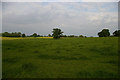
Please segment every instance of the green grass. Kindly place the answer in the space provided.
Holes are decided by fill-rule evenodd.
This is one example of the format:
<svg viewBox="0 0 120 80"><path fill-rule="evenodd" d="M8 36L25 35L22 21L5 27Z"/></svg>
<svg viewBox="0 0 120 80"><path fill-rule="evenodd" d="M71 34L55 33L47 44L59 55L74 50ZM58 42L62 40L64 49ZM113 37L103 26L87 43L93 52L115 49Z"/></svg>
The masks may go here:
<svg viewBox="0 0 120 80"><path fill-rule="evenodd" d="M3 64L3 72L2 74L3 78L118 78L118 38L113 37L109 37L107 38L62 38L57 40L53 39L39 39L35 38L31 39L13 40L3 40L2 47L3 52L2 54L3 60L2 58Z"/></svg>

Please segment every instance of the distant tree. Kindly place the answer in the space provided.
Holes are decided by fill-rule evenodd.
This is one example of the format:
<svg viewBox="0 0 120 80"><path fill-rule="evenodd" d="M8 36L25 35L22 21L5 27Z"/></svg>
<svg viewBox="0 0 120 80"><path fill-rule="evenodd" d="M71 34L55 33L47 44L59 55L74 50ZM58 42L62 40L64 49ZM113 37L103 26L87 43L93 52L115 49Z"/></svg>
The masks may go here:
<svg viewBox="0 0 120 80"><path fill-rule="evenodd" d="M43 35L40 35L40 37L43 37Z"/></svg>
<svg viewBox="0 0 120 80"><path fill-rule="evenodd" d="M109 37L110 35L109 29L103 29L102 31L98 33L98 36L101 37Z"/></svg>
<svg viewBox="0 0 120 80"><path fill-rule="evenodd" d="M113 36L119 37L120 35L120 30L115 30L117 31L113 32Z"/></svg>
<svg viewBox="0 0 120 80"><path fill-rule="evenodd" d="M75 37L75 35L70 35L67 37Z"/></svg>
<svg viewBox="0 0 120 80"><path fill-rule="evenodd" d="M56 39L60 38L60 37L63 32L60 30L62 29L54 28L52 32L54 33L52 35L54 39Z"/></svg>
<svg viewBox="0 0 120 80"><path fill-rule="evenodd" d="M37 33L35 33L31 36L36 37L37 37Z"/></svg>
<svg viewBox="0 0 120 80"><path fill-rule="evenodd" d="M21 32L16 33L18 34L18 37L21 37L22 36Z"/></svg>
<svg viewBox="0 0 120 80"><path fill-rule="evenodd" d="M65 35L61 34L60 37L68 37Z"/></svg>
<svg viewBox="0 0 120 80"><path fill-rule="evenodd" d="M63 35L63 37L67 37L67 35Z"/></svg>
<svg viewBox="0 0 120 80"><path fill-rule="evenodd" d="M24 34L22 34L22 37L26 37L26 35Z"/></svg>
<svg viewBox="0 0 120 80"><path fill-rule="evenodd" d="M43 37L47 37L45 34Z"/></svg>
<svg viewBox="0 0 120 80"><path fill-rule="evenodd" d="M13 32L11 33L6 32L2 33L2 36L5 37L21 37L21 32Z"/></svg>
<svg viewBox="0 0 120 80"><path fill-rule="evenodd" d="M9 37L10 34L8 32L4 32L3 34L2 32L2 37Z"/></svg>
<svg viewBox="0 0 120 80"><path fill-rule="evenodd" d="M50 34L48 34L48 37L52 37L52 35Z"/></svg>
<svg viewBox="0 0 120 80"><path fill-rule="evenodd" d="M79 37L85 37L83 35L79 35Z"/></svg>
<svg viewBox="0 0 120 80"><path fill-rule="evenodd" d="M0 33L0 37L2 37L2 33Z"/></svg>
<svg viewBox="0 0 120 80"><path fill-rule="evenodd" d="M40 35L37 35L37 37L40 37Z"/></svg>

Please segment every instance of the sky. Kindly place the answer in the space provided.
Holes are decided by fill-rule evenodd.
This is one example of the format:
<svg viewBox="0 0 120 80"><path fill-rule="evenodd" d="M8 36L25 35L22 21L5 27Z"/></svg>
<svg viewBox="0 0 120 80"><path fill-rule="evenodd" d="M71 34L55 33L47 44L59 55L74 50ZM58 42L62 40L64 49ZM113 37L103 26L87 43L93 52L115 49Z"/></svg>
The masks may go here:
<svg viewBox="0 0 120 80"><path fill-rule="evenodd" d="M0 32L2 32L2 3L0 1Z"/></svg>
<svg viewBox="0 0 120 80"><path fill-rule="evenodd" d="M3 2L116 2L120 1L120 0L0 0Z"/></svg>
<svg viewBox="0 0 120 80"><path fill-rule="evenodd" d="M118 29L118 3L116 2L107 2L109 0L106 0L106 2L67 2L68 1L64 2L7 2L7 0L3 2L2 3L2 32L20 32L30 35L34 33L37 33L41 35L45 35L52 34L52 29L55 28L59 28L67 35L76 35L93 36L97 36L97 33L101 31L102 29L106 29L106 28L110 30L111 34L116 30ZM81 0L84 1L90 1L88 0ZM114 1L119 1L117 0L116 0ZM94 1L96 0L92 0ZM110 0L112 1L114 0Z"/></svg>

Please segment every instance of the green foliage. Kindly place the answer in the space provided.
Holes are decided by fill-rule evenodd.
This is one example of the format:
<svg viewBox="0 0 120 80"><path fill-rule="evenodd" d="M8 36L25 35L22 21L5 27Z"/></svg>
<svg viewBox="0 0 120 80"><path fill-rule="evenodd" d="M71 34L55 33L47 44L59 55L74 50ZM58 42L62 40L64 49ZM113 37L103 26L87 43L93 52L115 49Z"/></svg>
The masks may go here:
<svg viewBox="0 0 120 80"><path fill-rule="evenodd" d="M2 37L2 33L0 33L0 37Z"/></svg>
<svg viewBox="0 0 120 80"><path fill-rule="evenodd" d="M62 29L54 28L52 32L53 32L53 38L56 39L60 38L60 37L63 32L60 30Z"/></svg>
<svg viewBox="0 0 120 80"><path fill-rule="evenodd" d="M21 32L13 32L11 33L6 32L2 33L2 36L5 37L21 37Z"/></svg>
<svg viewBox="0 0 120 80"><path fill-rule="evenodd" d="M52 37L52 35L50 34L48 34L48 37Z"/></svg>
<svg viewBox="0 0 120 80"><path fill-rule="evenodd" d="M67 37L67 35L63 35L63 34L59 37Z"/></svg>
<svg viewBox="0 0 120 80"><path fill-rule="evenodd" d="M117 31L113 32L113 36L119 37L120 35L120 30L115 30Z"/></svg>
<svg viewBox="0 0 120 80"><path fill-rule="evenodd" d="M3 53L2 58L2 64L3 68L2 73L3 71L2 77L5 78L117 78L118 76L118 38L116 37L109 37L103 38L105 37L99 38L89 38L91 37L85 38L74 38L68 37L70 38L62 38L57 40L51 39L35 38L18 40L3 40L2 43L2 49Z"/></svg>
<svg viewBox="0 0 120 80"><path fill-rule="evenodd" d="M24 34L22 34L22 37L26 37L26 35Z"/></svg>
<svg viewBox="0 0 120 80"><path fill-rule="evenodd" d="M13 32L11 33L7 32L3 32L5 33L0 33L0 36L5 37L26 37L26 35L23 33L23 34L20 32ZM27 37L42 37L44 36L38 35L35 33L33 35L27 36Z"/></svg>
<svg viewBox="0 0 120 80"><path fill-rule="evenodd" d="M79 35L79 37L85 37L83 35Z"/></svg>
<svg viewBox="0 0 120 80"><path fill-rule="evenodd" d="M75 37L75 35L70 35L67 37Z"/></svg>
<svg viewBox="0 0 120 80"><path fill-rule="evenodd" d="M31 36L36 37L38 36L37 33L35 33Z"/></svg>
<svg viewBox="0 0 120 80"><path fill-rule="evenodd" d="M109 37L110 35L109 29L103 29L102 31L98 33L98 36L101 37Z"/></svg>

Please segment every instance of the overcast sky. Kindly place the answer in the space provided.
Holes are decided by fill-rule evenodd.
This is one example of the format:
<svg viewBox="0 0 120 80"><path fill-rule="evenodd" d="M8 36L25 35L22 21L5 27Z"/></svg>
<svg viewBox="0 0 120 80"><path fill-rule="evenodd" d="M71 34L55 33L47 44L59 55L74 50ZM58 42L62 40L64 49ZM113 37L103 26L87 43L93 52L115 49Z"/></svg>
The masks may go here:
<svg viewBox="0 0 120 80"><path fill-rule="evenodd" d="M2 0L2 2L116 2L120 1L120 0Z"/></svg>
<svg viewBox="0 0 120 80"><path fill-rule="evenodd" d="M27 34L27 35L32 34L35 32L41 35L47 35L52 33L52 29L55 28L60 28L64 33L65 34L69 35L71 34L78 35L93 36L97 36L97 33L102 30L102 29L107 28L109 29L111 33L118 29L118 3L116 2L3 2L2 5L2 31L5 32L21 32Z"/></svg>

